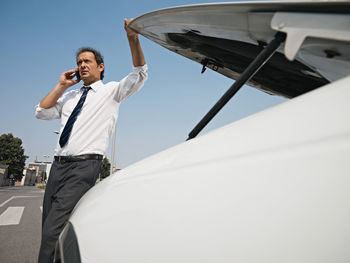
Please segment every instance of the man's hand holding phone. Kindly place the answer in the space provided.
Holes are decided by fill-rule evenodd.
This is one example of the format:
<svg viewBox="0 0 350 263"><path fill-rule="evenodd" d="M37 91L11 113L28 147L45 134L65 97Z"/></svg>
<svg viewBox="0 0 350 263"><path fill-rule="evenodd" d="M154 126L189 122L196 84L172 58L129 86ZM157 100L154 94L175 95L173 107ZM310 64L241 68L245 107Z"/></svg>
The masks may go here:
<svg viewBox="0 0 350 263"><path fill-rule="evenodd" d="M78 71L78 68L77 68L61 73L58 83L54 89L46 96L43 98L39 105L43 108L47 109L53 107L62 94L70 87L76 84L80 81L80 77L79 79L74 79L76 76L76 72Z"/></svg>
<svg viewBox="0 0 350 263"><path fill-rule="evenodd" d="M79 73L78 68L77 68L64 72L60 75L59 82L59 86L65 90L74 85L80 82L80 77ZM76 79L73 78L77 77L76 78ZM79 75L79 79L78 77Z"/></svg>
<svg viewBox="0 0 350 263"><path fill-rule="evenodd" d="M77 81L79 82L80 80L80 74L78 69L76 72L75 70L75 76Z"/></svg>

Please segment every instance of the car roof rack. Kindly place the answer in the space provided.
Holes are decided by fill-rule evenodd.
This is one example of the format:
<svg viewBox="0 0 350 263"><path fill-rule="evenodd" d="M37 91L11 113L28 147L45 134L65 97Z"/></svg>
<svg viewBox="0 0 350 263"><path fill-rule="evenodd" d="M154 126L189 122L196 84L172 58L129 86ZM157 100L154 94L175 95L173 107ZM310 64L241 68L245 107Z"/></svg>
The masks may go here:
<svg viewBox="0 0 350 263"><path fill-rule="evenodd" d="M187 140L192 139L198 135L202 130L213 118L225 105L238 91L241 87L255 75L259 70L272 56L278 48L280 44L284 42L286 38L286 34L282 32L278 32L275 36L273 40L269 43L249 65L240 76L233 84L218 101L201 120L193 129L189 134Z"/></svg>

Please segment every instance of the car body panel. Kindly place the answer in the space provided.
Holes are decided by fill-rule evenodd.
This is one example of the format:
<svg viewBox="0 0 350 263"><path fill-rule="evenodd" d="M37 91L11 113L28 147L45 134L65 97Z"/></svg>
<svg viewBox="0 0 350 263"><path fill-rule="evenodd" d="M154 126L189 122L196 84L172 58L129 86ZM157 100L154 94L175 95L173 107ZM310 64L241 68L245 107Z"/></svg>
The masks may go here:
<svg viewBox="0 0 350 263"><path fill-rule="evenodd" d="M126 168L97 185L84 196L70 219L75 228L79 242L82 262L96 262L102 258L107 262L281 262L345 262L350 260L350 254L346 245L350 243L350 190L350 123L348 119L350 112L350 91L348 87L350 77L337 82L194 139L164 151ZM103 246L96 246L92 239L103 240Z"/></svg>
<svg viewBox="0 0 350 263"><path fill-rule="evenodd" d="M277 31L272 29L270 25L275 12L297 12L310 13L310 18L313 13L342 14L350 12L349 2L343 1L287 1L273 2L241 2L195 5L162 9L145 14L137 18L130 23L131 28L153 41L172 51L204 65L226 76L236 80L246 67L261 51L266 44L272 40ZM290 61L283 56L284 45L280 48L256 75L250 80L249 84L270 94L275 94L290 98L297 96L345 76L350 75L350 50L347 42L332 40L321 40L319 38L307 37L294 61ZM327 57L325 50L333 50L338 56ZM350 26L350 22L345 21Z"/></svg>

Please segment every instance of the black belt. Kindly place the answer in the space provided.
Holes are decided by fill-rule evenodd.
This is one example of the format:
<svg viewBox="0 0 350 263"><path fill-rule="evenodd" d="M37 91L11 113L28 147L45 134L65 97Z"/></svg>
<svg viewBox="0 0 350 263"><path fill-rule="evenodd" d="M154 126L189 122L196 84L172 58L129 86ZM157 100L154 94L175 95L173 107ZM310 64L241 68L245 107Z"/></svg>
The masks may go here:
<svg viewBox="0 0 350 263"><path fill-rule="evenodd" d="M91 160L91 159L96 160L102 160L103 158L103 156L98 154L87 154L83 155L67 156L54 156L54 160L60 162L74 162L78 161Z"/></svg>

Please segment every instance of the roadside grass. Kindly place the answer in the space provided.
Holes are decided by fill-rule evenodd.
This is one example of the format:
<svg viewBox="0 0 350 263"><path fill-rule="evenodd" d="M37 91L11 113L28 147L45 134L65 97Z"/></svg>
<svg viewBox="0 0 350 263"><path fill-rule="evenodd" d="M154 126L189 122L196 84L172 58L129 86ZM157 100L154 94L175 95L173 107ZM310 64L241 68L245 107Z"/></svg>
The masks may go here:
<svg viewBox="0 0 350 263"><path fill-rule="evenodd" d="M36 184L35 186L38 188L45 190L46 186L46 184Z"/></svg>

